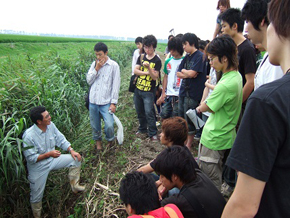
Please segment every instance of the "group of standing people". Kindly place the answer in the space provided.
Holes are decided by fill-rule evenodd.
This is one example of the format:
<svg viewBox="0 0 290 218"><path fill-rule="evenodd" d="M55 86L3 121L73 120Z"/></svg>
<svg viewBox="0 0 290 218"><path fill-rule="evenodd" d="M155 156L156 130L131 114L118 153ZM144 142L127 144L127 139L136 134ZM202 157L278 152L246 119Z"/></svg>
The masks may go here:
<svg viewBox="0 0 290 218"><path fill-rule="evenodd" d="M290 217L288 189L288 181L290 176L289 147L289 122L290 118L288 98L289 94L290 54L290 20L289 16L290 0L247 0L242 10L230 8L220 0L217 6L227 6L226 10L221 10L213 40L205 47L205 54L199 50L199 41L195 34L189 33L171 38L168 43L168 49L172 57L166 60L164 68L163 89L160 98L156 99L156 87L160 82L162 63L155 51L158 42L153 35L148 35L135 41L139 49L133 54L137 63L132 65L132 70L136 77L136 87L134 91L134 102L139 122L138 134L148 134L152 142L158 141L154 103L163 104L161 115L163 122L172 117L182 117L176 123L182 123L186 135L178 147L174 146L172 135L162 128L161 141L169 147L158 156L155 161L135 173L126 175L121 186L120 193L129 214L147 214L161 206L165 206L167 217L171 217L167 210L174 210L178 217L212 217L211 212L204 210L181 214L184 208L194 210L197 201L188 201L185 207L178 205L180 211L169 203L186 202L185 190L191 190L195 196L193 187L197 186L201 195L205 186L218 196L218 191L230 198L226 205L223 199L218 204L217 213L224 217ZM30 117L35 124L24 133L23 138L28 169L31 192L30 200L34 216L40 217L43 194L48 174L52 170L69 167L69 178L73 192L84 191L86 187L79 185L81 157L73 148L52 122L49 114L43 106L31 109ZM111 146L114 140L114 123L113 114L116 110L120 85L120 72L118 64L108 57L108 47L103 43L97 43L95 47L96 60L92 64L87 74L87 81L90 86L89 101L90 121L97 150L102 150L101 118L105 124L105 137L108 142L107 146ZM134 205L126 194L126 186L142 194L143 184L138 191L134 188L142 182L151 183L142 174L144 169L154 170L160 175L159 184L167 189L178 188L180 193L160 204L154 188L152 195L146 200L155 199L155 203L142 210L138 210L144 203ZM208 118L202 131L198 161L198 166L188 151L191 146L196 129L185 113L190 109L195 109L197 114L206 113ZM259 44L267 51L257 70L255 50L253 44ZM212 66L210 76L207 80L207 62ZM55 149L55 145L70 153L66 155ZM243 34L245 20L249 40ZM150 193L151 188L143 193ZM155 212L164 213L163 209ZM128 179L131 184L125 185ZM175 157L180 161L173 161ZM204 208L211 208L210 204Z"/></svg>

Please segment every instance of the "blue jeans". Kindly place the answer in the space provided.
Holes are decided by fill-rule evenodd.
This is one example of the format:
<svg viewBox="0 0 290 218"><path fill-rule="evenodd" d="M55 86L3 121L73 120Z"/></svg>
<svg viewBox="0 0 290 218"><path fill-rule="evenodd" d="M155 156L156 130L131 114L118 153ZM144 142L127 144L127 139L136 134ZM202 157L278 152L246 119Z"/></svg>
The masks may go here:
<svg viewBox="0 0 290 218"><path fill-rule="evenodd" d="M138 131L142 133L146 133L147 131L147 126L148 128L148 133L149 137L151 137L155 135L157 135L157 131L155 115L154 107L154 103L155 91L154 92L148 91L150 92L140 91L140 90L136 88L134 92L134 102L139 122L139 126Z"/></svg>
<svg viewBox="0 0 290 218"><path fill-rule="evenodd" d="M195 109L199 104L198 102L193 99L189 97L179 97L178 108L178 114L179 116L184 118L187 122L189 130L189 135L193 135L194 134L196 130L194 125L191 120L190 120L186 114L186 112L190 109Z"/></svg>
<svg viewBox="0 0 290 218"><path fill-rule="evenodd" d="M165 119L174 116L178 116L178 96L167 96L165 99L165 103L163 104L161 114L160 113L161 118Z"/></svg>
<svg viewBox="0 0 290 218"><path fill-rule="evenodd" d="M92 129L93 140L101 141L102 139L101 119L102 118L103 118L105 125L105 139L108 141L113 141L115 137L114 134L114 120L113 115L109 113L109 111L110 103L105 105L99 105L89 103L90 122Z"/></svg>

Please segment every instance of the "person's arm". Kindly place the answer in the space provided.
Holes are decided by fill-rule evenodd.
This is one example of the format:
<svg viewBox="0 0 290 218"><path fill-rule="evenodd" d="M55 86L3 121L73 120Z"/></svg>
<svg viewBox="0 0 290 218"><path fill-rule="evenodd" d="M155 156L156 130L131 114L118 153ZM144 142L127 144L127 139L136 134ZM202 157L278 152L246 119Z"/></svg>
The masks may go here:
<svg viewBox="0 0 290 218"><path fill-rule="evenodd" d="M111 91L111 104L109 110L111 110L112 113L115 113L116 109L116 105L118 102L119 93L121 80L120 75L120 69L118 64L116 63L115 63L113 71L114 71L112 75L113 77L113 81Z"/></svg>
<svg viewBox="0 0 290 218"><path fill-rule="evenodd" d="M165 102L166 95L165 91L166 92L167 85L168 81L168 75L166 74L164 74L162 85L162 93L160 97L157 101L157 103L156 101L157 105L160 105Z"/></svg>
<svg viewBox="0 0 290 218"><path fill-rule="evenodd" d="M140 70L141 66L141 65L136 64L134 71L134 74L138 76L149 75L149 72L147 71L145 72Z"/></svg>
<svg viewBox="0 0 290 218"><path fill-rule="evenodd" d="M246 82L243 88L243 102L246 101L252 92L254 88L254 80L255 74L253 73L247 73L246 75L245 73Z"/></svg>
<svg viewBox="0 0 290 218"><path fill-rule="evenodd" d="M142 64L147 68L148 68L148 72L152 79L153 80L157 80L159 76L159 71L157 71L153 68L152 68L150 63L146 62Z"/></svg>
<svg viewBox="0 0 290 218"><path fill-rule="evenodd" d="M221 24L217 23L216 24L215 30L213 35L213 39L216 38L220 30L220 25Z"/></svg>
<svg viewBox="0 0 290 218"><path fill-rule="evenodd" d="M210 78L205 82L205 86L210 89L213 90L214 90L215 86L216 85L211 84L210 81L211 78Z"/></svg>
<svg viewBox="0 0 290 218"><path fill-rule="evenodd" d="M94 61L91 65L91 66L86 76L86 79L89 86L91 86L95 80L98 76L99 75L95 68L96 61Z"/></svg>
<svg viewBox="0 0 290 218"><path fill-rule="evenodd" d="M201 103L205 101L208 95L209 91L210 90L206 87L205 86L203 93L201 101L200 100Z"/></svg>
<svg viewBox="0 0 290 218"><path fill-rule="evenodd" d="M150 163L147 164L137 169L138 172L142 172L145 173L145 174L154 172L154 170L151 166Z"/></svg>
<svg viewBox="0 0 290 218"><path fill-rule="evenodd" d="M57 158L61 155L61 152L57 150L53 150L46 153L42 154L39 154L36 162L37 162L41 161L50 157Z"/></svg>
<svg viewBox="0 0 290 218"><path fill-rule="evenodd" d="M177 76L182 79L189 78L196 78L198 74L199 73L193 70L189 70L183 69L181 71L177 72Z"/></svg>
<svg viewBox="0 0 290 218"><path fill-rule="evenodd" d="M70 146L69 146L67 150L70 154L71 152L71 156L75 159L74 160L78 159L76 160L81 161L81 155L77 152Z"/></svg>
<svg viewBox="0 0 290 218"><path fill-rule="evenodd" d="M196 108L196 112L199 113L208 111L209 112L214 113L207 105L205 102L201 102L201 104Z"/></svg>
<svg viewBox="0 0 290 218"><path fill-rule="evenodd" d="M264 189L266 183L262 181L256 179L241 172L239 172L236 186L234 191L231 197L227 203L222 214L222 218L250 218L255 216L258 210Z"/></svg>

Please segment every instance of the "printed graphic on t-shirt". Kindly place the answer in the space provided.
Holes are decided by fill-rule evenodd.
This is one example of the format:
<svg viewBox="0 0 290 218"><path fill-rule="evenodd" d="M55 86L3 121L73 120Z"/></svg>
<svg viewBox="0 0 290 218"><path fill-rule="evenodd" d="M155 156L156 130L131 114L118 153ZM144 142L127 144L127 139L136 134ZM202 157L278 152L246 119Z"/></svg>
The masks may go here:
<svg viewBox="0 0 290 218"><path fill-rule="evenodd" d="M136 85L137 88L142 91L151 91L152 85L152 77L149 75L145 75L141 76L138 76L137 82ZM144 72L148 72L149 69L146 67L144 67L144 63L149 63L150 65L150 66L153 70L155 66L155 63L150 63L148 61L144 61L143 59L142 63L143 63L141 67L140 66L140 70Z"/></svg>

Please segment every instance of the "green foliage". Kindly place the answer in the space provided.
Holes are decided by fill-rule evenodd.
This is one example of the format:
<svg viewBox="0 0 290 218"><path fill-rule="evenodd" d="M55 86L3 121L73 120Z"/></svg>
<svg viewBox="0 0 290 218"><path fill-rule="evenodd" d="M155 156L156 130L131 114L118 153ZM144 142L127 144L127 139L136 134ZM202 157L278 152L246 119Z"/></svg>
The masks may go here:
<svg viewBox="0 0 290 218"><path fill-rule="evenodd" d="M13 43L0 43L0 125L1 140L0 145L0 203L5 210L0 212L0 216L13 216L11 211L22 212L22 216L29 211L29 186L25 166L25 161L22 154L21 138L24 130L32 125L29 116L29 109L37 105L44 105L50 113L53 121L59 129L82 155L89 160L88 165L94 166L95 156L91 151L90 139L91 133L87 110L84 106L84 96L88 89L85 76L92 62L95 58L93 48L96 42L77 42L71 41L67 43L27 43L22 41ZM65 177L61 171L47 181L47 190L51 191L46 198L49 206L53 202L59 202L52 208L46 208L46 203L43 208L51 212L50 216L55 218L57 213L61 213L61 205L68 202L69 196L63 192L65 187L70 187L66 182L58 191L53 184L61 184ZM120 42L107 42L110 57L119 63L122 77L128 85L130 72L123 72L130 64L132 53L135 47L134 43ZM75 217L83 217L82 206L75 201L69 203L79 205L74 208ZM127 87L121 87L121 93L127 92ZM119 103L122 109L126 109L126 104ZM125 155L119 161L124 163ZM125 116L132 117L132 113Z"/></svg>

